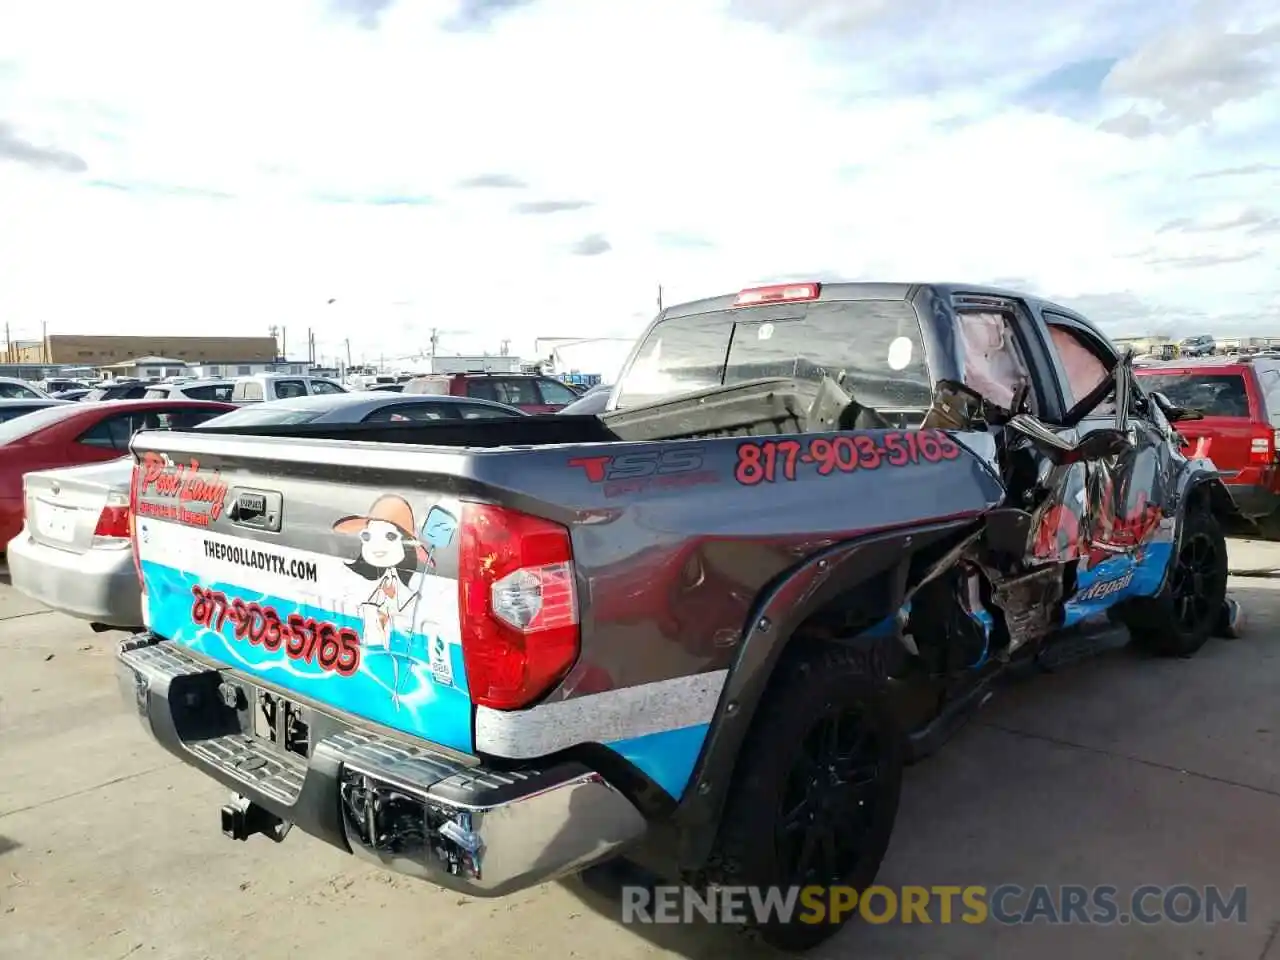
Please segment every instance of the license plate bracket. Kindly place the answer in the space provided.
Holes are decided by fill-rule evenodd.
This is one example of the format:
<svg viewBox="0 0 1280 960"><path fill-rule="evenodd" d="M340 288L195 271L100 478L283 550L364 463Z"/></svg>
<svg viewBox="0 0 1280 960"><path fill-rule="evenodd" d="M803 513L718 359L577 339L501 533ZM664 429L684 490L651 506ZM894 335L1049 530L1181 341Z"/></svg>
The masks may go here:
<svg viewBox="0 0 1280 960"><path fill-rule="evenodd" d="M75 530L75 509L40 499L37 510L37 528L44 537L62 543L69 543L74 540Z"/></svg>
<svg viewBox="0 0 1280 960"><path fill-rule="evenodd" d="M276 750L305 758L309 757L311 744L309 711L297 703L270 691L254 688L251 732L256 738L272 745Z"/></svg>

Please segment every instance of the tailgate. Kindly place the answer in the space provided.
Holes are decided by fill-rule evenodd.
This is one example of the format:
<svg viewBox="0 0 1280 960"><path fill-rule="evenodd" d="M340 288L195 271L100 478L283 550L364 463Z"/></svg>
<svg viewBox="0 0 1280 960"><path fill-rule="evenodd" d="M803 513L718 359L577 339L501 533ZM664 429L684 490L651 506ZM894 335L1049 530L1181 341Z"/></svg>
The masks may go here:
<svg viewBox="0 0 1280 960"><path fill-rule="evenodd" d="M174 433L139 435L135 442L134 491L135 534L148 628L158 635L285 692L457 750L472 750L472 712L460 647L456 533L457 499L438 493L459 458L446 454L403 454L399 474L363 462L352 445L332 444L319 455L307 445L245 437L206 438Z"/></svg>
<svg viewBox="0 0 1280 960"><path fill-rule="evenodd" d="M1256 433L1249 419L1233 417L1206 416L1203 420L1178 422L1175 429L1189 441L1185 451L1188 457L1210 459L1228 480L1250 465L1252 443Z"/></svg>

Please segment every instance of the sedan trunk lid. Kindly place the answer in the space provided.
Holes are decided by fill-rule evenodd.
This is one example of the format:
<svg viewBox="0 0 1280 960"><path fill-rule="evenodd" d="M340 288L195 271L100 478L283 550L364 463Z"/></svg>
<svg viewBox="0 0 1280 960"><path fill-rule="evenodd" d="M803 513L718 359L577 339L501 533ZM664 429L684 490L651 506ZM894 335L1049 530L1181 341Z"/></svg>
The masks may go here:
<svg viewBox="0 0 1280 960"><path fill-rule="evenodd" d="M130 457L104 463L28 473L24 479L25 510L28 532L38 542L46 546L74 553L82 554L96 547L127 548L129 489L132 466Z"/></svg>

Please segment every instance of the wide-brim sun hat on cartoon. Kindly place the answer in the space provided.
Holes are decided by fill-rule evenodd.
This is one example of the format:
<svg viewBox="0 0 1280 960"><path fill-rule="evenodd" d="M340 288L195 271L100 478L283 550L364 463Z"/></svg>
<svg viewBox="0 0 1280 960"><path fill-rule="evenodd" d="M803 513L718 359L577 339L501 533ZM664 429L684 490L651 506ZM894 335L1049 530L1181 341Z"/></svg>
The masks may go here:
<svg viewBox="0 0 1280 960"><path fill-rule="evenodd" d="M365 515L355 515L344 517L333 524L332 530L339 533L357 534L364 530L371 521L379 521L391 524L399 530L406 545L415 545L419 560L425 560L427 556L425 548L412 532L415 528L415 521L411 506L405 499L397 495L387 494L379 497Z"/></svg>

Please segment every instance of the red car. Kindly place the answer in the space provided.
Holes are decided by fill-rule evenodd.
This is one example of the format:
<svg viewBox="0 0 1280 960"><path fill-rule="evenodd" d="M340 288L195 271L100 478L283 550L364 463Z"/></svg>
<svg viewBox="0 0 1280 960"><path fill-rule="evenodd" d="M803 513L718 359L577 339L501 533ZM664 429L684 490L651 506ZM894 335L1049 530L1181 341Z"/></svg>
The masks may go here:
<svg viewBox="0 0 1280 960"><path fill-rule="evenodd" d="M470 373L428 375L409 381L403 388L403 394L432 394L476 398L494 401L516 407L529 414L553 413L578 399L578 395L561 382L550 377L528 374L474 372Z"/></svg>
<svg viewBox="0 0 1280 960"><path fill-rule="evenodd" d="M206 420L238 408L230 403L186 400L122 400L86 404L76 403L60 404L33 411L0 424L0 553L21 530L24 516L23 476L30 471L87 464L117 459L126 455L132 435L140 429L189 429Z"/></svg>
<svg viewBox="0 0 1280 960"><path fill-rule="evenodd" d="M1134 369L1145 391L1163 393L1178 407L1199 411L1204 419L1178 421L1175 429L1187 440L1186 455L1212 459L1243 514L1258 522L1269 537L1280 536L1280 402L1280 360L1269 357L1238 356L1184 358Z"/></svg>

